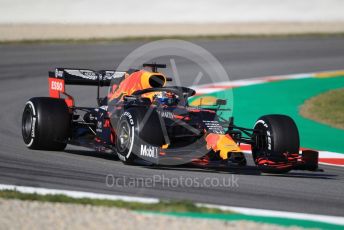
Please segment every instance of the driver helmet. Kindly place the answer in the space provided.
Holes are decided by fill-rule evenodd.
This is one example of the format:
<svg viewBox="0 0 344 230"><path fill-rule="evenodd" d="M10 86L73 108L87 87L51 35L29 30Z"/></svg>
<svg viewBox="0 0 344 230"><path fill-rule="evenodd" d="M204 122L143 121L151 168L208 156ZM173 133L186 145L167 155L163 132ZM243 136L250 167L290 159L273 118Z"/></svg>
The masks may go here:
<svg viewBox="0 0 344 230"><path fill-rule="evenodd" d="M179 100L175 94L171 92L160 92L156 94L155 94L153 98L153 104L157 105L170 106L177 105Z"/></svg>

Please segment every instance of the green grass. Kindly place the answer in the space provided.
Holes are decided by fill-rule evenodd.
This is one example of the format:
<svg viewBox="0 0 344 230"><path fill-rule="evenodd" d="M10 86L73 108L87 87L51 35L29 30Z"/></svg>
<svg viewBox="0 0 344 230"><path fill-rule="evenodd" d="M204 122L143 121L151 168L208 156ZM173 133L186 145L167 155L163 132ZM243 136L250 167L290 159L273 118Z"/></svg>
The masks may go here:
<svg viewBox="0 0 344 230"><path fill-rule="evenodd" d="M136 202L130 202L115 200L98 199L82 198L75 198L69 197L65 195L40 195L35 193L31 194L27 193L22 193L17 191L11 190L4 190L0 192L0 198L7 199L15 199L27 201L38 201L42 202L63 203L74 204L89 205L110 207L123 208L131 210L141 211L164 212L189 212L202 213L225 214L230 214L234 212L224 211L219 209L213 208L200 207L191 202L187 201L161 201L158 203L148 204Z"/></svg>
<svg viewBox="0 0 344 230"><path fill-rule="evenodd" d="M151 41L163 39L171 39L194 40L213 40L236 39L272 39L270 38L279 39L289 38L312 37L321 37L325 38L334 37L344 37L344 33L305 33L303 34L242 34L208 35L193 35L159 36L134 36L130 37L110 38L97 38L75 39L35 39L31 40L29 39L10 41L0 41L0 44L49 44L62 43L75 44L102 43L121 42L142 41L146 42Z"/></svg>
<svg viewBox="0 0 344 230"><path fill-rule="evenodd" d="M337 128L344 129L344 88L340 88L342 89L332 90L314 97L306 101L303 105L300 110L301 115L305 117L316 121L322 123L324 123Z"/></svg>

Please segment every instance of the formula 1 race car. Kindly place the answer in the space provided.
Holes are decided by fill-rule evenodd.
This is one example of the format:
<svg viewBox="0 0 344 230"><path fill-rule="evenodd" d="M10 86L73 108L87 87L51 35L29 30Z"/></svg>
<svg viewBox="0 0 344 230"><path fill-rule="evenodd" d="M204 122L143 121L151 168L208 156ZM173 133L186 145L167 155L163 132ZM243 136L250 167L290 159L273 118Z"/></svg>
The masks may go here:
<svg viewBox="0 0 344 230"><path fill-rule="evenodd" d="M164 76L157 68L167 68L162 64L144 64L142 69L131 69L125 72L105 70L97 71L76 69L58 68L53 72L49 72L49 91L50 97L39 97L31 98L26 104L22 118L22 136L27 147L32 149L62 151L69 144L92 148L98 151L114 153L125 163L131 164L144 161L154 165L173 165L189 163L208 165L218 162L246 166L246 159L241 148L242 144L251 145L253 160L262 172L283 173L294 169L315 171L318 167L318 152L306 150L299 153L299 134L295 122L289 117L285 115L266 115L259 118L252 129L236 126L232 117L225 119L219 115L219 111L223 111L227 101L223 99L218 99L211 105L190 105L189 99L194 97L196 93L193 89L180 86L167 86L167 82L173 80ZM66 85L92 85L97 87L97 97L98 107L79 107L75 105L74 98L65 92ZM107 97L100 98L99 87L109 87Z"/></svg>

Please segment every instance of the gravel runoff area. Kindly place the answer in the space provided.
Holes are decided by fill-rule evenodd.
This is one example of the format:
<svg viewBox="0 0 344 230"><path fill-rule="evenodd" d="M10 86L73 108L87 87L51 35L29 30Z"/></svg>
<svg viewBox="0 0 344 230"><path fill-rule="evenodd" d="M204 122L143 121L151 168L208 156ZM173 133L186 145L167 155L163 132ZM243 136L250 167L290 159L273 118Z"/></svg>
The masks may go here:
<svg viewBox="0 0 344 230"><path fill-rule="evenodd" d="M0 41L42 40L63 40L86 39L112 39L146 37L173 36L229 36L252 35L278 35L301 34L327 34L344 33L344 22L310 22L306 23L276 22L266 23L227 23L205 24L114 24L84 25L70 24L4 24L0 24Z"/></svg>
<svg viewBox="0 0 344 230"><path fill-rule="evenodd" d="M150 214L143 214L123 209L96 206L73 204L55 203L31 201L27 201L0 199L0 228L9 230L12 229L104 229L162 229L210 229L214 228L219 229L262 229L266 230L271 229L299 229L297 228L287 228L275 225L243 221L232 221L228 222L224 221L199 219L183 218L174 217Z"/></svg>

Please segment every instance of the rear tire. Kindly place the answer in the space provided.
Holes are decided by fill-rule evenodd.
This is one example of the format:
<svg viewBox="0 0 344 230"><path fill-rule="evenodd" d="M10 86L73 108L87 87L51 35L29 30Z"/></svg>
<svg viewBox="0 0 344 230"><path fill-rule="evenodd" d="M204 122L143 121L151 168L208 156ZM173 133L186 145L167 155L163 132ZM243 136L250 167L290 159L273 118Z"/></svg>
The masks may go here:
<svg viewBox="0 0 344 230"><path fill-rule="evenodd" d="M46 97L35 97L37 98L32 98L26 103L22 117L22 134L24 142L29 149L61 151L65 149L70 132L71 120L67 105L63 99L59 99Z"/></svg>
<svg viewBox="0 0 344 230"><path fill-rule="evenodd" d="M256 143L252 145L252 153L255 160L260 157L265 157L273 161L286 161L286 153L292 154L294 153L298 153L300 145L299 134L297 127L293 119L288 116L284 115L267 115L259 118L255 124L254 129L258 131L254 137L254 143Z"/></svg>

